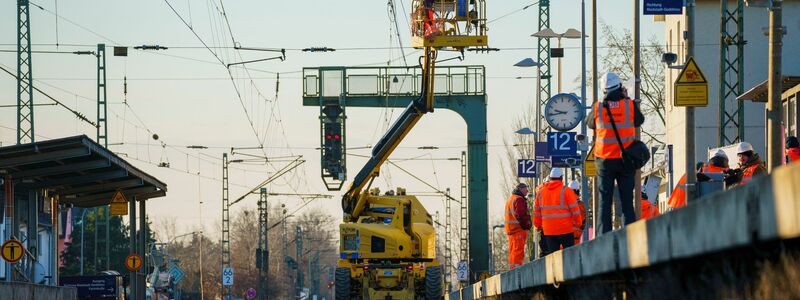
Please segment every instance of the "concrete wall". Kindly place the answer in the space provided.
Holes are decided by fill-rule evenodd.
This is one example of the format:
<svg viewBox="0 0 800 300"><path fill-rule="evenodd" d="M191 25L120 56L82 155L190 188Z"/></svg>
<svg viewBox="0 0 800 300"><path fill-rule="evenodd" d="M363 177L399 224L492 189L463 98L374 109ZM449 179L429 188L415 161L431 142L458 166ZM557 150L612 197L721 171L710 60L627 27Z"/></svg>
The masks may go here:
<svg viewBox="0 0 800 300"><path fill-rule="evenodd" d="M709 83L709 106L695 109L695 156L699 162L707 158L706 149L719 146L719 104L720 42L720 1L706 0L698 0L696 8L696 45L694 57ZM744 90L746 91L767 79L768 71L768 38L761 29L768 27L768 13L766 9L745 7L744 14L744 38L747 43L744 48ZM667 124L667 142L675 147L674 165L677 176L685 173L685 109L673 106L673 83L679 74L679 70L665 69ZM783 20L788 32L784 37L782 72L788 75L800 75L800 56L792 55L796 49L800 49L800 17L800 0L785 0L783 6ZM752 143L758 153L765 154L765 106L747 101L744 107L745 117L745 141ZM666 50L678 54L679 58L678 64L682 64L685 51L683 33L686 29L685 17L680 15L666 16L665 33L665 42L668 46ZM735 54L735 47L729 47L730 56ZM735 5L736 1L728 1L728 6ZM730 163L735 164L736 160L732 158Z"/></svg>
<svg viewBox="0 0 800 300"><path fill-rule="evenodd" d="M4 282L0 281L0 299L7 300L77 300L77 289L73 287L65 287L38 285L16 282Z"/></svg>
<svg viewBox="0 0 800 300"><path fill-rule="evenodd" d="M696 202L649 220L640 220L622 229L614 231L582 244L562 250L509 271L492 277L450 294L450 299L477 299L523 293L559 285L568 291L592 283L622 281L619 276L635 269L643 272L660 268L668 268L657 272L676 273L672 268L680 270L721 253L742 253L755 250L757 255L764 259L764 253L781 252L784 246L768 246L783 241L800 241L800 162L777 169L772 175L754 179L751 183L704 197ZM702 270L677 273L676 288L686 288L686 283L694 278L708 275ZM719 264L725 265L731 256L721 255ZM735 260L746 261L751 257L744 255ZM798 263L792 266L795 270L800 267ZM638 284L634 275L632 284ZM796 248L800 254L800 242ZM708 272L715 272L713 267Z"/></svg>

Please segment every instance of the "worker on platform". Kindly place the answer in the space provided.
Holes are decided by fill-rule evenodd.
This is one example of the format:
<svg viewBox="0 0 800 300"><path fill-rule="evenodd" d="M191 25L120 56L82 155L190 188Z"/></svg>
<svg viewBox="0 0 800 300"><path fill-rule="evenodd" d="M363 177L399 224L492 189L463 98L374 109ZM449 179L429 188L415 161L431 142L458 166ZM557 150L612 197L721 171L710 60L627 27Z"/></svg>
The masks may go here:
<svg viewBox="0 0 800 300"><path fill-rule="evenodd" d="M746 142L741 142L737 147L737 155L739 162L739 168L728 170L725 174L725 181L727 186L733 186L746 184L755 177L767 174L767 169L757 153L755 153L751 144Z"/></svg>
<svg viewBox="0 0 800 300"><path fill-rule="evenodd" d="M562 182L563 173L560 168L553 168L549 175L549 181L543 184L541 190L536 196L534 202L534 225L543 235L547 252L551 253L574 245L574 239L577 235L576 232L580 231L580 227L582 222L577 200L577 195Z"/></svg>
<svg viewBox="0 0 800 300"><path fill-rule="evenodd" d="M727 156L724 151L718 150L709 160L706 164L702 164L698 169L698 172L703 173L725 173L729 167L729 161ZM668 203L673 209L685 206L686 204L686 191L685 193L686 175L684 174L680 179L671 194ZM702 176L698 176L698 181L702 181Z"/></svg>
<svg viewBox="0 0 800 300"><path fill-rule="evenodd" d="M791 136L786 138L786 158L787 164L793 162L800 161L800 142L797 137Z"/></svg>
<svg viewBox="0 0 800 300"><path fill-rule="evenodd" d="M642 192L641 197L641 219L650 219L655 217L659 215L659 209L656 203L650 201L647 193Z"/></svg>
<svg viewBox="0 0 800 300"><path fill-rule="evenodd" d="M576 245L580 243L585 227L587 219L587 213L586 208L584 203L581 199L580 194L581 185L577 180L573 180L569 183L568 187L576 194L578 206L580 212L581 220L581 225L577 231L576 230L575 235L574 244Z"/></svg>
<svg viewBox="0 0 800 300"><path fill-rule="evenodd" d="M523 264L526 239L528 232L532 226L526 199L525 198L528 194L528 185L525 183L518 183L512 192L511 196L506 200L504 217L505 221L504 226L506 234L508 238L509 248L509 265L511 269L521 266Z"/></svg>
<svg viewBox="0 0 800 300"><path fill-rule="evenodd" d="M614 192L615 182L618 189L621 202L621 209L624 216L624 224L629 224L637 220L633 205L634 198L635 170L627 168L622 159L622 150L618 144L628 147L634 142L636 128L641 126L645 120L637 102L629 98L620 78L614 72L608 72L601 77L601 85L604 90L604 98L595 103L584 121L590 129L595 130L594 154L596 161L600 197L599 218L599 229L595 228L595 233L604 233L612 230L611 209L614 199Z"/></svg>

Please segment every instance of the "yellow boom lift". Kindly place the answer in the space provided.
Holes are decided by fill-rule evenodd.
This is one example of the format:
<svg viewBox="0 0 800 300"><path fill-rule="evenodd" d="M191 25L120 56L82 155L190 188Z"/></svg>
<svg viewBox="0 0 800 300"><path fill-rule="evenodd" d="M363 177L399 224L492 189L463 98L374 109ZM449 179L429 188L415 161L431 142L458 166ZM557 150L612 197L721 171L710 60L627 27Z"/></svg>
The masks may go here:
<svg viewBox="0 0 800 300"><path fill-rule="evenodd" d="M418 98L411 102L373 149L369 160L350 184L342 199L344 222L340 226L340 258L337 263L335 278L336 299L440 299L443 294L442 271L436 259L435 246L435 230L431 216L415 196L406 194L402 187L382 195L375 189L369 189L381 166L423 115L434 110L434 82L437 51L444 50L463 52L466 47L488 47L488 41L486 33L485 0L412 0L411 30L413 47L425 49L420 61L422 72L422 85Z"/></svg>

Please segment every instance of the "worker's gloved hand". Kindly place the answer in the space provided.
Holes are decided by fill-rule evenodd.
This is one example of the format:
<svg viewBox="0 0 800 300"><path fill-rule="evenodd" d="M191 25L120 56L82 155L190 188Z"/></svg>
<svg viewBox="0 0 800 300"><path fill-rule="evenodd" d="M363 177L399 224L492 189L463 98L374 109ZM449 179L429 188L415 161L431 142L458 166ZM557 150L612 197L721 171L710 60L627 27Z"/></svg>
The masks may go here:
<svg viewBox="0 0 800 300"><path fill-rule="evenodd" d="M697 173L697 181L700 182L706 182L711 181L711 178L706 175L703 173Z"/></svg>
<svg viewBox="0 0 800 300"><path fill-rule="evenodd" d="M575 230L573 234L574 238L576 238L577 239L581 237L582 233L582 231L580 231L576 230L576 232Z"/></svg>
<svg viewBox="0 0 800 300"><path fill-rule="evenodd" d="M729 169L724 172L724 181L727 187L728 186L729 186L740 182L743 174L741 169Z"/></svg>

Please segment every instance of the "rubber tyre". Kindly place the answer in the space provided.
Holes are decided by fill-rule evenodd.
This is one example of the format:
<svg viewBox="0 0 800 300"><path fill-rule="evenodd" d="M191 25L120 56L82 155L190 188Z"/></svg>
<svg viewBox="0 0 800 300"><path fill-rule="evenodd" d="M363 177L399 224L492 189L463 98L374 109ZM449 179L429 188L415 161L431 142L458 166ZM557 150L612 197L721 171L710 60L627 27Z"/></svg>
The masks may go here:
<svg viewBox="0 0 800 300"><path fill-rule="evenodd" d="M425 277L425 295L426 299L442 299L443 294L442 272L440 267L427 267Z"/></svg>
<svg viewBox="0 0 800 300"><path fill-rule="evenodd" d="M347 300L351 299L351 272L349 268L337 268L335 272L335 300Z"/></svg>

